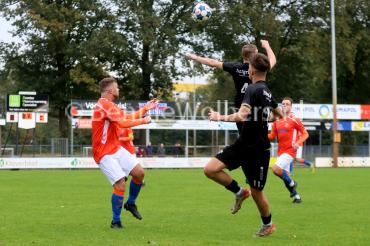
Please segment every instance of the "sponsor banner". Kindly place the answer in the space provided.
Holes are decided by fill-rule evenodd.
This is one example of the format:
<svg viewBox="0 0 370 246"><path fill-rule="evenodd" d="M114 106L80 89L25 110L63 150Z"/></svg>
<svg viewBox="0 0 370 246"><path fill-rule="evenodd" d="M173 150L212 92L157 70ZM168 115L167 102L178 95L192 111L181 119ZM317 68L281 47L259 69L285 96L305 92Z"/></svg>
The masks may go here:
<svg viewBox="0 0 370 246"><path fill-rule="evenodd" d="M237 130L236 124L232 122L217 122L206 120L158 120L146 125L142 125L132 128L135 129L164 129L181 130L185 130L189 129L194 130Z"/></svg>
<svg viewBox="0 0 370 246"><path fill-rule="evenodd" d="M94 162L93 158L0 158L0 169L87 169L98 169L98 165ZM194 158L186 158L164 157L163 158L157 157L152 158L138 158L138 160L144 168L203 168L210 159L212 157ZM370 167L370 157L342 157L338 158L338 167ZM326 157L317 157L315 160L315 167L332 167L332 158ZM270 158L270 164L274 162L274 158Z"/></svg>
<svg viewBox="0 0 370 246"><path fill-rule="evenodd" d="M2 126L6 125L6 119L0 119L0 126Z"/></svg>
<svg viewBox="0 0 370 246"><path fill-rule="evenodd" d="M68 169L91 168L96 169L99 167L92 158L0 158L0 169ZM159 158L153 157L155 158L138 158L138 160L144 168L200 168L204 167L206 163L211 159L207 157L201 158L181 158L169 157Z"/></svg>
<svg viewBox="0 0 370 246"><path fill-rule="evenodd" d="M323 128L322 122L317 121L313 122L306 121L302 122L302 123L307 131L311 131L322 130Z"/></svg>
<svg viewBox="0 0 370 246"><path fill-rule="evenodd" d="M48 168L52 169L59 168L97 168L97 166L92 158L0 158L0 169L44 169Z"/></svg>
<svg viewBox="0 0 370 246"><path fill-rule="evenodd" d="M339 157L338 160L338 166L341 167L370 167L370 157ZM319 157L315 158L315 167L331 167L333 166L332 159L333 158L327 157Z"/></svg>
<svg viewBox="0 0 370 246"><path fill-rule="evenodd" d="M48 95L32 93L32 94L7 95L7 111L10 112L48 112L49 108L49 99Z"/></svg>
<svg viewBox="0 0 370 246"><path fill-rule="evenodd" d="M361 105L361 119L364 120L370 120L370 105Z"/></svg>
<svg viewBox="0 0 370 246"><path fill-rule="evenodd" d="M74 128L83 129L91 129L92 127L92 119L88 118L80 118L79 120L78 118L75 124L73 124Z"/></svg>
<svg viewBox="0 0 370 246"><path fill-rule="evenodd" d="M333 110L331 104L294 104L292 108L292 112L300 119L333 119ZM361 105L344 105L346 104L340 105L340 103L337 107L337 119L352 119L357 120L361 119Z"/></svg>
<svg viewBox="0 0 370 246"><path fill-rule="evenodd" d="M342 122L337 122L337 130L340 131L352 131L352 122L350 121L340 121ZM322 129L327 130L332 130L333 122L323 122L322 125Z"/></svg>
<svg viewBox="0 0 370 246"><path fill-rule="evenodd" d="M22 129L32 129L36 127L36 116L34 112L21 112L19 113L18 122L18 127Z"/></svg>
<svg viewBox="0 0 370 246"><path fill-rule="evenodd" d="M98 100L73 100L71 108L71 115L74 117L92 117L93 111L96 104ZM169 117L174 116L175 114L174 110L170 110L175 108L175 102L160 102L156 108L149 111L147 114L151 116L158 115ZM119 107L129 113L135 112L141 108L145 105L147 101L121 101L117 102L118 107Z"/></svg>
<svg viewBox="0 0 370 246"><path fill-rule="evenodd" d="M18 113L16 112L7 112L6 115L6 121L9 123L14 123L18 122Z"/></svg>
<svg viewBox="0 0 370 246"><path fill-rule="evenodd" d="M48 123L48 113L36 113L36 123Z"/></svg>
<svg viewBox="0 0 370 246"><path fill-rule="evenodd" d="M152 123L133 127L133 129L159 129L161 130L165 129L174 130L184 130L188 129L195 130L237 130L236 124L232 122L212 122L208 120L158 120L156 121L152 121ZM91 129L92 125L92 119L88 118L72 118L72 124L73 128L84 129Z"/></svg>
<svg viewBox="0 0 370 246"><path fill-rule="evenodd" d="M352 131L370 131L370 121L360 121L358 122L352 122Z"/></svg>
<svg viewBox="0 0 370 246"><path fill-rule="evenodd" d="M210 159L211 158L179 158L171 157L161 158L157 157L159 158L138 158L140 162L141 165L145 168L202 168L207 164Z"/></svg>

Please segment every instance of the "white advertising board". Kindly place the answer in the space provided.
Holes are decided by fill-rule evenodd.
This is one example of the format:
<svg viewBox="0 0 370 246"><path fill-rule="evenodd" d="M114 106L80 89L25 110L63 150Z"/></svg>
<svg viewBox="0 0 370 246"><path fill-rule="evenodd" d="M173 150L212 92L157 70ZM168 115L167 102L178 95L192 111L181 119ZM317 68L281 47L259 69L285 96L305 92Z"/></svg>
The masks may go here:
<svg viewBox="0 0 370 246"><path fill-rule="evenodd" d="M98 166L92 158L0 158L0 169L67 169L94 168L98 168ZM144 168L199 168L203 167L211 158L174 158L168 157L160 158L155 157L153 158L138 158L138 160Z"/></svg>
<svg viewBox="0 0 370 246"><path fill-rule="evenodd" d="M333 110L331 104L294 104L292 110L296 117L303 119L333 119ZM339 104L337 107L337 119L344 119L361 120L361 105L354 105Z"/></svg>
<svg viewBox="0 0 370 246"><path fill-rule="evenodd" d="M341 167L370 167L370 157L339 157L338 160L338 166ZM328 157L318 157L316 158L315 159L315 166L318 167L332 167L332 158Z"/></svg>

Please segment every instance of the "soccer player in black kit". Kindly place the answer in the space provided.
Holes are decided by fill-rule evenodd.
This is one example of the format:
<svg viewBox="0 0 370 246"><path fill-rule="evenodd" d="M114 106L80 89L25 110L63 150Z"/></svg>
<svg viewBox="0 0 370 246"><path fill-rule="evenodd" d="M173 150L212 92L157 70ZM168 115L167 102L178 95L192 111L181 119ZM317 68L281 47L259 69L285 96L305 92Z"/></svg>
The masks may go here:
<svg viewBox="0 0 370 246"><path fill-rule="evenodd" d="M270 142L268 138L268 123L271 111L274 116L283 117L282 113L278 106L266 84L266 75L270 68L269 59L263 54L258 53L251 58L249 68L249 77L252 83L247 89L238 112L228 115L221 115L217 112L211 110L209 114L210 121L242 122L243 125L241 133L235 143L227 147L208 162L204 168L204 172L207 177L222 185L227 189L236 195L236 201L231 213L236 213L241 207L242 202L251 195L255 202L262 218L262 228L255 234L258 236L265 236L269 235L275 231L275 224L272 224L271 215L267 199L263 192L266 182L270 156ZM251 190L240 187L238 183L227 173L223 169L233 170L241 166Z"/></svg>
<svg viewBox="0 0 370 246"><path fill-rule="evenodd" d="M258 52L258 50L256 46L252 44L247 44L242 47L242 60L234 62L222 62L214 59L203 57L198 56L190 53L186 55L187 58L193 60L202 64L217 68L222 69L232 75L236 92L234 100L235 108L239 109L243 100L245 92L247 88L252 82L249 78L248 73L250 58ZM270 64L271 68L275 66L276 62L276 58L267 40L261 40L261 45L265 50L267 54ZM236 122L237 127L240 135L241 129L243 124L240 122Z"/></svg>

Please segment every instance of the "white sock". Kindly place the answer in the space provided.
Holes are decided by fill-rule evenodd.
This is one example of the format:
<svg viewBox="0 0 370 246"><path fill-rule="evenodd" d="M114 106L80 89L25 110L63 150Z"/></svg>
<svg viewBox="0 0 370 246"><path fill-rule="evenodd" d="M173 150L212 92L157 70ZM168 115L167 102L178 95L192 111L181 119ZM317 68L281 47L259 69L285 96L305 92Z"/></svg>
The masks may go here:
<svg viewBox="0 0 370 246"><path fill-rule="evenodd" d="M295 195L295 199L301 199L298 193Z"/></svg>
<svg viewBox="0 0 370 246"><path fill-rule="evenodd" d="M295 183L294 183L293 179L289 185L291 187L293 187Z"/></svg>
<svg viewBox="0 0 370 246"><path fill-rule="evenodd" d="M272 219L271 222L268 224L263 224L264 227L268 227L272 226Z"/></svg>
<svg viewBox="0 0 370 246"><path fill-rule="evenodd" d="M241 186L240 189L236 194L237 196L241 196L243 194L244 190Z"/></svg>

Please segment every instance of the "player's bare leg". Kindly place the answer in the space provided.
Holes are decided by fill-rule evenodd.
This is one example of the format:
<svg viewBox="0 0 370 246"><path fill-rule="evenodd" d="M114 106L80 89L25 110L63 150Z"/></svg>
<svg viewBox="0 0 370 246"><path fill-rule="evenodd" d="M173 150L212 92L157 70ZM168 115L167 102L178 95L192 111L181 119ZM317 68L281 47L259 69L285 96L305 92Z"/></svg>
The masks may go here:
<svg viewBox="0 0 370 246"><path fill-rule="evenodd" d="M219 160L215 158L213 158L208 162L204 168L204 174L209 178L221 185L222 185L227 189L235 194L235 202L231 209L232 214L234 214L238 212L239 211L244 200L250 196L250 192L248 189L244 189L238 185L238 183L234 180L233 180L231 176L227 174L224 170L227 166Z"/></svg>
<svg viewBox="0 0 370 246"><path fill-rule="evenodd" d="M136 218L140 220L142 219L142 217L137 208L136 201L136 199L141 189L143 180L144 180L144 170L141 166L141 165L137 164L132 170L130 174L132 177L130 184L129 196L127 201L124 205L125 210L129 211Z"/></svg>
<svg viewBox="0 0 370 246"><path fill-rule="evenodd" d="M251 190L252 196L261 215L261 216L263 223L262 227L260 229L256 234L256 235L261 237L270 235L271 234L276 230L276 226L272 223L271 214L269 208L269 204L267 198L264 194L263 191L257 189L251 188Z"/></svg>

